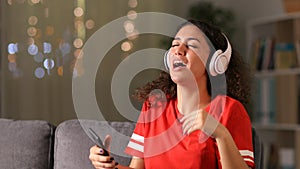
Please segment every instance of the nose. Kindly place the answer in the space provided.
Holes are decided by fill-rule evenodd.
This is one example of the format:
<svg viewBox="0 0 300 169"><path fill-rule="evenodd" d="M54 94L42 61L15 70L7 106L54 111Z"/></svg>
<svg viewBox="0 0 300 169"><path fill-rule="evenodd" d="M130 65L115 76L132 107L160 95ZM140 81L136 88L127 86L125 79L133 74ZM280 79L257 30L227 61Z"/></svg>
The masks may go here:
<svg viewBox="0 0 300 169"><path fill-rule="evenodd" d="M186 52L186 48L187 48L185 44L183 43L180 44L180 45L175 48L174 53L175 55L180 56L185 56Z"/></svg>

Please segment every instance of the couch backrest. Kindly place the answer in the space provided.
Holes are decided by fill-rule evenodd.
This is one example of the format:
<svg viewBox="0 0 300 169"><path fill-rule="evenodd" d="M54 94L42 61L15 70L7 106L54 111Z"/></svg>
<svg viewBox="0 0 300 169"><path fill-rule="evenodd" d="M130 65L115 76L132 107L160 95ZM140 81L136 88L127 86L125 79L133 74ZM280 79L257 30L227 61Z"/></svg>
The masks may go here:
<svg viewBox="0 0 300 169"><path fill-rule="evenodd" d="M53 143L54 133L55 127L47 122L38 120L20 120L0 119L0 169L27 169L31 168L38 169L48 169L52 168L53 162Z"/></svg>
<svg viewBox="0 0 300 169"><path fill-rule="evenodd" d="M111 122L91 120L79 120L76 119L63 122L57 126L55 134L54 159L54 169L94 169L89 159L89 150L91 146L95 145L88 136L86 132L88 128L92 128L103 140L106 134L110 134L112 137L111 152L117 162L121 164L128 165L130 161L130 157L124 153L125 148L133 131L135 124L130 122Z"/></svg>

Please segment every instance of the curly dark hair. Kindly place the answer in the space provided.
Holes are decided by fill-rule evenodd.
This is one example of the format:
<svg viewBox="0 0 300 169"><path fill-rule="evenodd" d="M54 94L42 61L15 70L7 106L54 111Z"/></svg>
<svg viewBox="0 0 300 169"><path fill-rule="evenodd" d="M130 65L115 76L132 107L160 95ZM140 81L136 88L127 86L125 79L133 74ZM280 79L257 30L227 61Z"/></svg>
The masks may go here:
<svg viewBox="0 0 300 169"><path fill-rule="evenodd" d="M245 62L240 54L232 48L232 53L230 61L224 77L224 75L211 76L206 70L208 76L207 88L210 95L212 99L216 96L221 94L225 94L235 99L240 101L245 106L250 103L251 97L252 73L249 65ZM159 89L163 91L166 95L168 99L176 98L177 94L177 90L176 85L172 80L169 74L163 71L162 71L158 78L148 83L142 87L137 89L134 96L141 101L145 101L149 96L150 92L155 89ZM209 62L215 49L220 49L224 52L227 48L227 41L224 35L220 29L212 25L207 22L199 20L190 20L184 23L179 27L178 31L186 25L192 24L196 26L206 35L210 42L214 46L211 46L211 54L208 59L206 69L207 70ZM222 77L226 79L226 83L217 83ZM214 90L212 93L212 82L217 85L213 86Z"/></svg>

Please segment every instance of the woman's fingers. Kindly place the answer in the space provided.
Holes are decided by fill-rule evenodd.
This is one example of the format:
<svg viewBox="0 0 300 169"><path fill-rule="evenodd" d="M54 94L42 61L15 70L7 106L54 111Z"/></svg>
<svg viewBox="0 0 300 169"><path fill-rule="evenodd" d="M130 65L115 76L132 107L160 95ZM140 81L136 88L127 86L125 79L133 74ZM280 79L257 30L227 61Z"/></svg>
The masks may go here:
<svg viewBox="0 0 300 169"><path fill-rule="evenodd" d="M183 134L189 134L196 130L201 130L203 131L210 136L212 136L214 132L218 125L218 121L217 120L202 109L199 109L199 110L192 112L183 116L180 120L180 121L182 124Z"/></svg>
<svg viewBox="0 0 300 169"><path fill-rule="evenodd" d="M198 118L199 110L196 111L192 112L183 116L180 120L183 124L182 123L183 134L189 134L195 130L196 130L198 125L197 124L201 122L198 122Z"/></svg>
<svg viewBox="0 0 300 169"><path fill-rule="evenodd" d="M106 135L105 139L104 140L104 145L106 150L109 151L110 151L110 147L111 141L112 139L110 135Z"/></svg>
<svg viewBox="0 0 300 169"><path fill-rule="evenodd" d="M104 152L103 149L102 149L97 146L94 146L90 148L90 153L89 158L91 161L93 165L96 169L110 169L110 168L114 169L115 166L119 164L114 160L114 158L110 156L106 156L100 155Z"/></svg>
<svg viewBox="0 0 300 169"><path fill-rule="evenodd" d="M93 166L96 168L103 168L108 169L110 168L114 169L116 165L117 165L119 164L115 161L114 160L106 162L92 161Z"/></svg>

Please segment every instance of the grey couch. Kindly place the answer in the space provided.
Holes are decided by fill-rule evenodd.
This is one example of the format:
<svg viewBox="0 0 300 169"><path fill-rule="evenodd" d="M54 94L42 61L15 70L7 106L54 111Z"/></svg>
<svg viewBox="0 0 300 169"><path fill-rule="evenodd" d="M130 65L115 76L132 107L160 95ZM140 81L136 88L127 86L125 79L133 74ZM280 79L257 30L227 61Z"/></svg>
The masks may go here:
<svg viewBox="0 0 300 169"><path fill-rule="evenodd" d="M106 134L111 134L113 139L111 149L112 154L118 162L127 165L130 161L130 157L126 156L124 150L129 140L129 138L134 128L135 124L130 122L110 122L90 120L78 120L76 119L65 121L57 126L55 126L45 121L35 120L20 120L0 119L0 169L83 169L94 169L88 157L90 147L95 145L85 132L87 128L92 128L99 134L101 138L104 138Z"/></svg>
<svg viewBox="0 0 300 169"><path fill-rule="evenodd" d="M130 158L124 154L124 150L127 145L136 123L126 122L110 122L90 120L78 120L76 119L65 121L57 126L55 126L45 121L33 120L18 120L0 119L0 169L84 169L94 169L88 157L90 147L95 145L88 136L86 132L88 128L93 128L102 139L108 134L112 135L111 153L119 163L126 165L130 163ZM253 134L254 150L256 169L262 168L263 164L263 148L262 143L254 128L253 129Z"/></svg>

